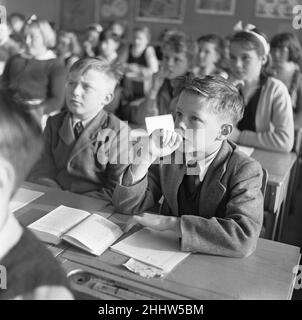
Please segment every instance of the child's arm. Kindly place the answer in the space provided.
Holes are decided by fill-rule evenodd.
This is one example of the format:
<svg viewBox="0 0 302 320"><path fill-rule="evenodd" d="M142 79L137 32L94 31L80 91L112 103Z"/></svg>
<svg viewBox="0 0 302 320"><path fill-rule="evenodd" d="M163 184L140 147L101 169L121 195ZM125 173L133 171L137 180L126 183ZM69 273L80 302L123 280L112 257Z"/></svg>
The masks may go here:
<svg viewBox="0 0 302 320"><path fill-rule="evenodd" d="M180 146L182 139L176 132L156 130L151 136L143 139L137 144L135 145L133 162L127 169L121 178L120 182L115 188L112 201L116 210L123 213L132 214L139 213L154 206L155 203L159 200L162 195L159 173L158 169L159 165L151 165L155 160L161 156L166 156L171 154Z"/></svg>
<svg viewBox="0 0 302 320"><path fill-rule="evenodd" d="M59 188L61 189L60 185L56 181L57 170L51 150L52 129L51 128L51 118L48 118L46 127L43 133L43 138L44 146L40 160L36 164L33 169L28 179L28 181L35 183L44 185L55 188Z"/></svg>
<svg viewBox="0 0 302 320"><path fill-rule="evenodd" d="M138 223L144 226L152 228L156 230L173 230L181 239L181 250L209 254L234 257L244 257L250 255L255 249L262 225L263 217L263 199L261 191L262 175L262 168L255 160L241 164L234 174L230 182L230 198L227 204L225 218L213 217L209 219L196 215L182 215L181 217L167 216L162 216L151 214L143 214L138 216L134 216L129 222L129 226Z"/></svg>
<svg viewBox="0 0 302 320"><path fill-rule="evenodd" d="M101 141L106 141L105 143L101 143L94 156L96 160L95 166L100 168L100 179L105 181L99 189L83 193L87 196L111 201L114 189L120 178L128 166L130 157L132 143L129 134L130 134L130 130L127 125L119 121L120 123L111 126L108 131L104 130L104 134L101 138ZM119 124L119 129L117 129Z"/></svg>
<svg viewBox="0 0 302 320"><path fill-rule="evenodd" d="M181 243L181 250L186 251L199 252L218 255L236 257L244 257L249 255L255 250L262 225L263 219L263 197L261 192L262 178L262 168L256 161L248 159L239 165L232 174L227 192L230 196L226 208L225 217L213 217L209 219L198 216L188 215L182 215L180 219L180 226L182 238Z"/></svg>
<svg viewBox="0 0 302 320"><path fill-rule="evenodd" d="M279 87L272 91L271 90L272 98L272 109L270 122L274 126L270 130L255 132L244 130L246 131L241 131L237 143L245 145L268 150L280 152L289 152L292 150L294 139L294 127L292 107L291 100L286 87L281 82ZM266 108L269 106L263 105L258 108Z"/></svg>

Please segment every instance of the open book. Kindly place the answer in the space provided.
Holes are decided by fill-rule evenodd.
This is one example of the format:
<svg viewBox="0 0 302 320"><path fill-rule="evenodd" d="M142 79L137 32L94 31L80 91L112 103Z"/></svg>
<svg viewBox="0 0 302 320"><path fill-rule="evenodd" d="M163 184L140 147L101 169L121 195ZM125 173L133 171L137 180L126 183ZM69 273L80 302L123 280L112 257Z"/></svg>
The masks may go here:
<svg viewBox="0 0 302 320"><path fill-rule="evenodd" d="M78 247L95 255L100 255L124 233L122 231L118 225L96 214L91 214L85 211L60 205L58 208L57 208L28 226L36 235L40 240L57 245L62 239Z"/></svg>
<svg viewBox="0 0 302 320"><path fill-rule="evenodd" d="M157 231L147 228L143 228L124 239L111 247L112 250L135 259L139 261L160 269L166 273L170 272L174 267L188 256L191 252L181 252L179 248L179 239L174 231Z"/></svg>

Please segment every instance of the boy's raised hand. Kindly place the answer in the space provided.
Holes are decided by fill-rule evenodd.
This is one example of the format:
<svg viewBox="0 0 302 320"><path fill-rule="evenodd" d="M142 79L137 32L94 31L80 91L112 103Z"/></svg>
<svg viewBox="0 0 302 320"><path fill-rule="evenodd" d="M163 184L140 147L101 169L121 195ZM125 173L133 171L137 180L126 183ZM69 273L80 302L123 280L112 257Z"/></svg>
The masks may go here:
<svg viewBox="0 0 302 320"><path fill-rule="evenodd" d="M173 153L176 149L178 149L182 142L182 138L180 134L174 131L167 130L163 129L156 129L149 137L149 154L154 158L164 157L169 155Z"/></svg>
<svg viewBox="0 0 302 320"><path fill-rule="evenodd" d="M127 171L123 177L122 184L125 185L131 185L141 180L147 173L149 168L154 161L158 158L170 155L177 149L179 148L183 140L181 135L175 131L171 131L162 129L157 129L149 136L143 137L139 143L134 146L134 160L131 166L131 174Z"/></svg>

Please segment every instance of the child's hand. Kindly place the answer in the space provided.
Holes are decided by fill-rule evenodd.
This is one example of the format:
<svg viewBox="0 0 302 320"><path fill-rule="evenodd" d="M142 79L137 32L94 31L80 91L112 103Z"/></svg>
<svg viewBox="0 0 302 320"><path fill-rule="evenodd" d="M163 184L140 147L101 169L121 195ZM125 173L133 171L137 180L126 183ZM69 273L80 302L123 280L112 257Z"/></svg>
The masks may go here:
<svg viewBox="0 0 302 320"><path fill-rule="evenodd" d="M134 145L133 153L134 157L133 162L131 166L131 175L127 175L127 171L123 178L122 185L131 185L136 183L145 177L147 173L150 166L157 158L162 157L169 155L179 148L183 140L181 136L177 133L173 131L164 130L156 129L150 136L142 137L140 141Z"/></svg>
<svg viewBox="0 0 302 320"><path fill-rule="evenodd" d="M180 225L180 221L178 217L160 215L156 214L144 213L139 215L135 215L128 221L127 225L124 230L126 232L130 230L135 224L139 224L145 227L149 227L150 228L158 231L173 230L180 236L181 236Z"/></svg>
<svg viewBox="0 0 302 320"><path fill-rule="evenodd" d="M163 157L167 156L171 154L177 149L179 148L183 140L181 136L177 133L178 132L161 129L157 129L150 135L149 140L149 153L152 157L156 158Z"/></svg>

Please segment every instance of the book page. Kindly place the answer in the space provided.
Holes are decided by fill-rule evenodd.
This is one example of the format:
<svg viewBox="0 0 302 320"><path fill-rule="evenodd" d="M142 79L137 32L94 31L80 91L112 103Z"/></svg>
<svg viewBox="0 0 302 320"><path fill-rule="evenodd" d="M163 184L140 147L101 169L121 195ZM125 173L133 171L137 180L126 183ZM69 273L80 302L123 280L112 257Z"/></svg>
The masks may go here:
<svg viewBox="0 0 302 320"><path fill-rule="evenodd" d="M121 241L111 247L112 250L153 266L161 269L166 272L171 271L176 265L190 254L189 252L181 252L179 248L179 239L174 231L157 231L147 228L143 228Z"/></svg>
<svg viewBox="0 0 302 320"><path fill-rule="evenodd" d="M35 191L23 188L19 188L14 196L10 202L9 206L10 210L10 212L14 212L25 206L31 202L38 198L44 194L43 192Z"/></svg>
<svg viewBox="0 0 302 320"><path fill-rule="evenodd" d="M96 255L100 255L115 241L120 237L123 233L119 226L112 222L98 215L94 214L75 227L68 231L62 238L67 241L75 245Z"/></svg>
<svg viewBox="0 0 302 320"><path fill-rule="evenodd" d="M43 217L37 220L33 223L28 226L41 240L52 243L57 244L60 237L73 226L74 226L83 220L91 214L85 211L73 208L68 207L61 205ZM58 237L57 241L53 240ZM48 237L50 234L50 238Z"/></svg>

